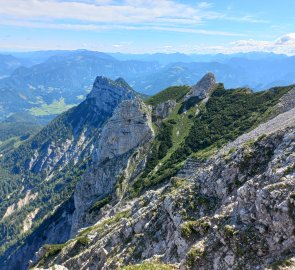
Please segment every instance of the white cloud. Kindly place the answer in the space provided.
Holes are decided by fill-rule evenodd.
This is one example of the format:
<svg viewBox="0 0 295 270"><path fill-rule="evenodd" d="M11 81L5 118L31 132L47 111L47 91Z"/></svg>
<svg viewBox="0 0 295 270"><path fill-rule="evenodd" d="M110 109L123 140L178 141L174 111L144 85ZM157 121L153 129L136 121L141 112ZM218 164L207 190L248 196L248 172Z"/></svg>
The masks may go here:
<svg viewBox="0 0 295 270"><path fill-rule="evenodd" d="M280 54L295 55L295 33L290 33L285 35L284 35L275 40L271 41L257 40L252 39L246 40L238 40L230 43L230 44L223 46L208 46L205 48L206 52L217 53L226 53L251 52L257 51L264 52L271 52ZM201 48L196 48L199 49Z"/></svg>
<svg viewBox="0 0 295 270"><path fill-rule="evenodd" d="M160 26L149 24L151 25L124 25L114 24L108 25L88 24L58 23L60 24L53 23L49 23L30 21L24 21L22 20L16 21L8 19L0 19L0 24L3 26L17 26L29 28L43 28L52 29L75 30L102 31L107 30L117 29L128 30L136 30L159 31L172 32L187 33L204 35L223 36L235 36L240 37L244 36L243 34L224 31L207 30L201 29L197 29L182 27L175 27L167 25Z"/></svg>
<svg viewBox="0 0 295 270"><path fill-rule="evenodd" d="M277 39L275 43L277 45L285 45L289 46L291 45L295 46L295 33L289 33L291 34L287 34Z"/></svg>
<svg viewBox="0 0 295 270"><path fill-rule="evenodd" d="M90 30L102 29L106 24L112 29L119 25L137 25L139 24L147 26L150 24L168 29L177 29L182 28L189 29L193 29L203 24L207 20L213 20L217 19L224 20L238 20L246 22L252 22L259 23L263 21L248 15L240 18L229 17L224 14L208 10L213 6L211 3L203 1L192 5L184 4L179 1L173 0L123 0L119 1L113 0L19 0L0 0L0 17L4 20L8 20L10 25L32 25L39 24L38 28L52 28Z"/></svg>
<svg viewBox="0 0 295 270"><path fill-rule="evenodd" d="M207 8L212 7L212 3L204 2L200 2L198 5L199 8Z"/></svg>
<svg viewBox="0 0 295 270"><path fill-rule="evenodd" d="M189 23L199 23L201 20L201 8L193 8L188 5L183 4L170 0L152 0L148 1L138 0L126 0L119 4L113 3L113 1L85 1L81 2L75 1L37 0L0 0L1 7L0 12L3 16L8 16L12 18L25 19L36 19L41 20L42 16L44 18L68 20L75 20L108 23L137 23L162 21L174 19L174 22L178 20L182 24L184 19L190 19Z"/></svg>

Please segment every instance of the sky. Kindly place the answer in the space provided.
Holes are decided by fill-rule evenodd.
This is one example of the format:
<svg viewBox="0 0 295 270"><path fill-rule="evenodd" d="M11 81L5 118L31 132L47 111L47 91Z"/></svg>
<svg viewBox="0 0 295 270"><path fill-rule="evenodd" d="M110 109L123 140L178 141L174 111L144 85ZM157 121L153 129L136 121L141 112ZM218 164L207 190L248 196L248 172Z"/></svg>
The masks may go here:
<svg viewBox="0 0 295 270"><path fill-rule="evenodd" d="M195 53L232 53L258 51L281 53L295 56L295 19L294 15L295 5L295 0L211 0L206 1L182 0L53 0L0 0L0 51L62 50L86 49L107 52L138 53L171 53L178 52L190 54Z"/></svg>

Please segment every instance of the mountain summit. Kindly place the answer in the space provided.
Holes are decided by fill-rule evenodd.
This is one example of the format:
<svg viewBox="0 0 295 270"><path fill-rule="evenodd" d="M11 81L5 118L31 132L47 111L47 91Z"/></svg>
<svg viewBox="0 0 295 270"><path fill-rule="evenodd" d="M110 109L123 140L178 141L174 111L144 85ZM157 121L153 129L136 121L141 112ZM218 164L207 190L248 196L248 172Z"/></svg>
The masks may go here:
<svg viewBox="0 0 295 270"><path fill-rule="evenodd" d="M203 77L201 79L197 84L193 86L190 95L189 93L189 97L196 97L199 99L203 99L208 98L214 89L216 85L216 81L215 77L213 73L208 73Z"/></svg>
<svg viewBox="0 0 295 270"><path fill-rule="evenodd" d="M129 100L135 98L135 92L128 84L124 79L120 78L114 81L102 76L98 76L94 82L92 91L88 94L87 99L95 99L96 105L102 110L106 112L112 112L118 105L122 100Z"/></svg>

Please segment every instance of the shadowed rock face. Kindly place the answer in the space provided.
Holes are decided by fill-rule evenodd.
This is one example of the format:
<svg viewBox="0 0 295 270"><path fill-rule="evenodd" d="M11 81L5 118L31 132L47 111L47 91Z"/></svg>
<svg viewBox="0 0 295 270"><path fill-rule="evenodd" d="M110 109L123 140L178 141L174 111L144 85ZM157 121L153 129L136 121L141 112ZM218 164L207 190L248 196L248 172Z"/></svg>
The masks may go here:
<svg viewBox="0 0 295 270"><path fill-rule="evenodd" d="M129 85L121 78L114 81L105 77L99 76L95 80L92 91L88 94L87 99L94 98L98 107L102 110L108 113L113 111L123 100L129 100L134 99L135 93Z"/></svg>
<svg viewBox="0 0 295 270"><path fill-rule="evenodd" d="M93 151L97 146L103 129L111 124L113 128L120 126L121 133L117 135L122 139L125 138L118 146L117 156L129 151L128 147L135 147L138 141L133 138L136 134L140 139L139 133L151 128L144 125L151 119L148 119L148 108L142 103L135 101L135 93L132 89L122 78L115 81L102 77L97 77L92 90L85 101L60 116L46 127L38 134L33 138L36 146L33 150L33 154L27 154L28 158L23 161L24 165L20 165L25 169L25 176L32 174L39 176L40 189L45 185L49 178L51 182L58 181L57 171L62 170L66 165L72 169L81 165L87 158L92 156ZM66 227L68 228L62 233L55 230L49 231L45 226L51 226L52 221L50 220L33 229L46 236L40 238L37 234L33 234L25 244L14 252L14 246L6 253L5 257L9 258L9 268L1 265L3 257L0 257L0 269L18 269L16 270L26 269L28 262L39 248L46 243L59 243L64 242L69 238L73 208L67 214L64 227L63 223L63 219L56 221L55 228ZM127 102L120 112L117 112L116 117L121 114L124 119L119 126L117 121L107 124L106 123L123 101ZM42 194L34 200L32 198L28 201L28 205L35 203L37 199L41 200L45 197L50 198L56 194L54 190L49 194ZM126 138L121 136L124 131L126 122L133 136L131 141ZM27 142L23 147L23 152L31 153L32 149L31 143ZM43 220L45 214L38 214L34 219L35 224L39 221ZM110 168L109 175L113 175L114 171L113 163L107 167ZM119 168L125 167L117 164L125 164L126 159L120 163L114 164ZM15 204L11 204L6 211L13 208ZM25 223L26 219L23 219L17 222ZM113 184L111 180L108 184L111 188ZM9 213L12 217L18 213ZM111 131L113 140L115 135ZM15 156L19 155L16 149ZM116 147L113 144L112 151ZM105 174L101 174L103 180ZM38 194L38 186L37 191L33 194ZM127 121L132 118L132 122ZM102 186L106 185L103 181ZM71 207L74 208L74 202ZM142 110L141 114L137 113ZM106 153L105 149L102 154Z"/></svg>
<svg viewBox="0 0 295 270"><path fill-rule="evenodd" d="M176 105L176 101L174 100L170 100L163 102L157 105L153 110L152 116L153 120L153 122L159 122L171 114L174 109L175 109Z"/></svg>
<svg viewBox="0 0 295 270"><path fill-rule="evenodd" d="M137 151L135 155L139 157L140 148L145 147L153 139L154 135L151 119L151 109L140 100L135 99L133 100L126 100L121 103L115 111L113 115L104 126L102 130L101 136L94 151L93 165L78 184L74 195L76 208L73 219L72 228L72 234L75 234L78 229L86 225L84 220L89 220L86 210L97 201L114 191L118 179L125 170L127 175L131 175L136 166L132 169L128 168L133 155Z"/></svg>
<svg viewBox="0 0 295 270"><path fill-rule="evenodd" d="M216 81L215 77L213 73L207 73L197 84L192 87L192 90L187 98L196 97L199 99L203 99L208 98L214 89L216 85Z"/></svg>

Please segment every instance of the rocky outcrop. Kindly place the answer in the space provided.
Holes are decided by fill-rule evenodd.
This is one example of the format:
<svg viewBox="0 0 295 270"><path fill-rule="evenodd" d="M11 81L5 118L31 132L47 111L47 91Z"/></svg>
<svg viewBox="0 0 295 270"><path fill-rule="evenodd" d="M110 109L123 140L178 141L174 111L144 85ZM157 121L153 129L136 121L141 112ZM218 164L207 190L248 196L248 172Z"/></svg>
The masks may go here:
<svg viewBox="0 0 295 270"><path fill-rule="evenodd" d="M147 142L152 138L153 132L151 126L151 113L149 108L142 102L138 100L127 100L122 102L104 127L97 147L95 150L95 161L99 164L105 161L124 154L128 152L129 150Z"/></svg>
<svg viewBox="0 0 295 270"><path fill-rule="evenodd" d="M120 104L122 100L127 100L134 99L135 93L133 89L121 78L114 81L105 77L100 76L95 79L92 91L88 94L87 99L95 99L97 106L108 114L112 114L113 110Z"/></svg>
<svg viewBox="0 0 295 270"><path fill-rule="evenodd" d="M193 178L198 188L200 197L204 198L204 204L212 203L215 210L211 215L206 211L201 214L207 221L210 226L208 233L195 241L191 241L192 245L188 254L181 264L181 269L185 269L185 265L189 264L192 269L226 269L231 268L254 269L264 269L282 258L295 255L291 251L295 246L295 239L293 234L294 224L292 197L294 193L294 171L295 130L287 128L276 132L266 137L259 139L254 143L241 146L224 158L218 157L207 162L202 167L197 169Z"/></svg>
<svg viewBox="0 0 295 270"><path fill-rule="evenodd" d="M140 197L130 201L121 201L112 207L105 208L102 217L96 224L81 231L78 237L66 243L65 247L46 264L46 266L62 266L66 269L88 269L93 265L101 269L118 269L124 265L140 263L144 260L156 260L175 265L177 269L266 269L295 256L295 239L294 235L295 223L294 207L295 189L295 132L294 123L274 130L264 136L258 136L250 142L241 143L228 153L215 155L206 161L191 162L183 169L182 176L186 177L185 170L187 170L188 179L182 178L172 178L169 184L155 191L146 192ZM77 249L80 236L88 239L80 251Z"/></svg>
<svg viewBox="0 0 295 270"><path fill-rule="evenodd" d="M152 116L153 122L161 121L162 120L171 114L175 108L177 104L175 100L169 100L164 102L163 102L157 105L153 108L153 111Z"/></svg>
<svg viewBox="0 0 295 270"><path fill-rule="evenodd" d="M26 232L31 229L34 219L38 213L39 212L39 208L36 208L36 209L29 213L23 223L23 232Z"/></svg>
<svg viewBox="0 0 295 270"><path fill-rule="evenodd" d="M192 90L190 92L186 97L187 100L192 97L197 98L200 100L207 98L208 98L214 89L216 85L216 81L215 77L213 73L207 73L196 85L192 86Z"/></svg>
<svg viewBox="0 0 295 270"><path fill-rule="evenodd" d="M191 108L197 106L200 102L205 103L206 103L209 98L211 94L216 88L217 84L216 85L216 80L214 74L210 73L207 73L196 85L192 86L190 92L184 97L184 101L182 105L179 110L180 113L183 113L187 111ZM199 110L197 110L198 114Z"/></svg>
<svg viewBox="0 0 295 270"><path fill-rule="evenodd" d="M28 204L34 200L35 200L38 195L38 193L34 194L31 193L31 190L27 191L26 190L25 197L21 199L20 198L18 202L11 205L6 209L5 214L4 214L2 219L3 219L9 216L15 212L21 210L21 208Z"/></svg>
<svg viewBox="0 0 295 270"><path fill-rule="evenodd" d="M75 193L75 205L76 209L72 224L72 236L76 233L78 229L91 223L91 218L87 218L87 209L96 202L113 192L118 181L122 183L126 175L129 179L136 168L138 163L142 158L144 150L148 148L148 144L152 139L154 135L151 122L151 113L150 108L145 105L142 101L136 99L131 101L126 100L121 103L104 127L100 139L94 152L94 163L78 184ZM134 164L129 169L130 161ZM125 170L129 171L124 174Z"/></svg>
<svg viewBox="0 0 295 270"><path fill-rule="evenodd" d="M273 111L272 116L276 116L277 115L288 111L294 108L295 106L295 87L288 91L282 98L281 96L280 102L276 105L274 107L272 111Z"/></svg>
<svg viewBox="0 0 295 270"><path fill-rule="evenodd" d="M49 138L40 149L37 149L32 156L30 160L27 161L26 165L28 169L36 173L44 172L46 171L49 175L58 165L59 169L73 160L76 162L80 158L84 156L87 151L91 149L93 141L91 137L91 133L99 133L102 126L105 122L113 113L116 107L124 100L130 100L135 98L135 93L129 85L124 80L120 78L114 81L104 77L98 76L94 82L92 91L88 94L87 99L78 106L75 110L68 112L68 114L65 125L68 130L61 130L62 133L69 133L68 137L62 138L58 137L53 140ZM54 131L60 127L55 124L56 120L52 124L52 128Z"/></svg>
<svg viewBox="0 0 295 270"><path fill-rule="evenodd" d="M145 126L150 120L150 113L143 111L148 110L140 101L132 102L135 98L135 92L121 79L114 81L101 77L97 77L92 90L85 101L59 116L30 140L26 142L10 154L4 157L13 167L13 172L17 174L14 178L13 193L10 197L6 199L1 210L1 217L6 216L0 220L1 245L11 245L4 255L0 255L0 269L26 269L28 261L41 246L48 243L58 243L68 241L71 230L72 218L72 211L59 220L54 221L50 220L42 227L43 221L52 216L54 211L59 209L74 191L76 183L86 169L93 152L97 146L104 126L111 127L106 122L113 114L115 110L123 101L127 102L121 113L125 117L121 124L118 135L123 135L125 122L127 123L126 132L135 132L135 135L140 136L139 129L146 136L136 140L133 136L131 142L126 139L121 141L118 151L115 155L124 155L124 151L129 151L126 146L135 147L140 139L144 142L150 138L147 132L150 128ZM126 157L120 164L119 156L117 164L113 158L112 163L108 163L109 169L105 174L96 174L102 179L101 188L107 187L105 191L113 186L116 177L115 173L119 174L120 168L126 168L125 164L128 160L128 153L125 153ZM24 239L24 243L19 242L15 244L14 240L23 234L24 230L32 237L28 239ZM38 205L43 205L44 201L47 206L41 207L36 216L32 211ZM25 196L27 191L24 187L33 188L29 196ZM6 233L7 227L11 230L12 238ZM46 230L50 226L55 226L57 230ZM67 231L61 233L59 229L67 227ZM114 127L120 123L116 121L112 123ZM42 238L32 232L38 231ZM127 126L132 116L134 120ZM135 114L142 109L140 116ZM111 131L114 141L116 145L115 136ZM24 212L19 215L21 208ZM109 187L107 179L110 178ZM8 263L10 268L5 268ZM113 147L109 143L107 147ZM95 196L95 192L89 195ZM113 168L118 167L117 171ZM106 150L101 152L105 154Z"/></svg>

